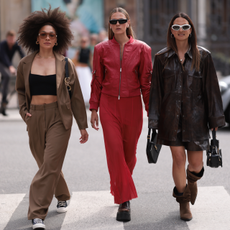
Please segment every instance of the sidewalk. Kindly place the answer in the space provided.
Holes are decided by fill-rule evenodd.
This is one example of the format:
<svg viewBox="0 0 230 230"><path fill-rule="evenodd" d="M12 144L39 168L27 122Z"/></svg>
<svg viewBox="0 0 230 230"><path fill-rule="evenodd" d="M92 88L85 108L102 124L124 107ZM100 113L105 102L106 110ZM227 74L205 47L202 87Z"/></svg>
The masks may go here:
<svg viewBox="0 0 230 230"><path fill-rule="evenodd" d="M0 122L5 121L22 121L21 117L19 113L19 109L17 108L18 106L17 100L17 96L15 93L11 98L7 106L6 114L7 112L8 116L2 116L4 115L0 114Z"/></svg>

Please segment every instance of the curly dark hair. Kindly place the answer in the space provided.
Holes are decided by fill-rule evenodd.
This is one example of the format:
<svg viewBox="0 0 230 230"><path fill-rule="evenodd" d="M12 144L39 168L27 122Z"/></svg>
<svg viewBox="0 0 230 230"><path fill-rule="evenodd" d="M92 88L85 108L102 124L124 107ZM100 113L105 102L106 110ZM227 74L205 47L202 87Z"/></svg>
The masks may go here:
<svg viewBox="0 0 230 230"><path fill-rule="evenodd" d="M38 34L40 29L45 25L50 25L55 29L57 36L57 41L58 45L53 47L53 50L60 53L64 52L71 44L71 40L73 39L73 36L71 31L69 27L70 23L64 12L59 11L59 7L52 10L50 5L49 9L43 9L40 11L36 11L31 14L31 15L24 19L23 23L20 25L18 33L19 33L18 41L20 45L33 52L39 50L39 45L36 44Z"/></svg>

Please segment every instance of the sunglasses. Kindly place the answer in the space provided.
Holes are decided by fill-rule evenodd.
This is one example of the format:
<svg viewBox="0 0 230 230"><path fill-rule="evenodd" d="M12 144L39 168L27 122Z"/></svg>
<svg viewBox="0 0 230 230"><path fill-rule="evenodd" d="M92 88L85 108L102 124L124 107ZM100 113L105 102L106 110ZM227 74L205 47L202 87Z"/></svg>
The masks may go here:
<svg viewBox="0 0 230 230"><path fill-rule="evenodd" d="M109 21L111 25L112 23L113 25L117 24L118 21L120 25L121 24L124 24L129 20L125 19L113 19Z"/></svg>
<svg viewBox="0 0 230 230"><path fill-rule="evenodd" d="M56 38L58 36L56 34L51 32L52 33L40 32L42 33L38 34L39 35L41 39L46 39L47 37L48 35L51 40L52 40Z"/></svg>
<svg viewBox="0 0 230 230"><path fill-rule="evenodd" d="M186 31L190 29L191 27L192 26L188 24L180 25L175 24L171 26L172 29L176 31L178 31L180 30L181 27L183 31Z"/></svg>

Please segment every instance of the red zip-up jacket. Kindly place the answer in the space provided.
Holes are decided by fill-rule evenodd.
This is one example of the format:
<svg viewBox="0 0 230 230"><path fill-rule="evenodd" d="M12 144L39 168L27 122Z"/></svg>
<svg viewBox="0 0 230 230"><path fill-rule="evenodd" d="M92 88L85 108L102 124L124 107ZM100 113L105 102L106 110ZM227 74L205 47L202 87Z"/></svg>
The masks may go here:
<svg viewBox="0 0 230 230"><path fill-rule="evenodd" d="M90 110L94 109L97 110L100 104L100 97L101 93L117 97L118 100L123 97L132 97L140 95L142 92L143 99L145 104L145 108L148 114L149 101L149 97L151 81L152 67L151 52L151 48L145 43L141 41L133 39L130 35L129 41L124 45L123 56L121 61L120 58L120 46L118 42L114 38L110 40L102 42L96 45L94 49L93 64L93 78L91 83L91 87Z"/></svg>

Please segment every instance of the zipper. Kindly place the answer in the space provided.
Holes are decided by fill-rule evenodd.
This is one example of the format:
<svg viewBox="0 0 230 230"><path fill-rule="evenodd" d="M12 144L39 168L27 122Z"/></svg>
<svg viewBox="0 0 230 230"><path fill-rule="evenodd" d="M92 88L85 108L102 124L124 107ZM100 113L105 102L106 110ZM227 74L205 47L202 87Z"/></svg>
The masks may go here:
<svg viewBox="0 0 230 230"><path fill-rule="evenodd" d="M121 81L121 77L122 69L121 60L120 63L120 74L119 85L119 89L118 100L120 100L120 93Z"/></svg>
<svg viewBox="0 0 230 230"><path fill-rule="evenodd" d="M125 44L123 50L122 59L120 61L120 76L119 83L119 87L118 100L120 100L120 95L121 81L122 67L123 53L124 55ZM120 48L120 55L121 53L121 46Z"/></svg>

